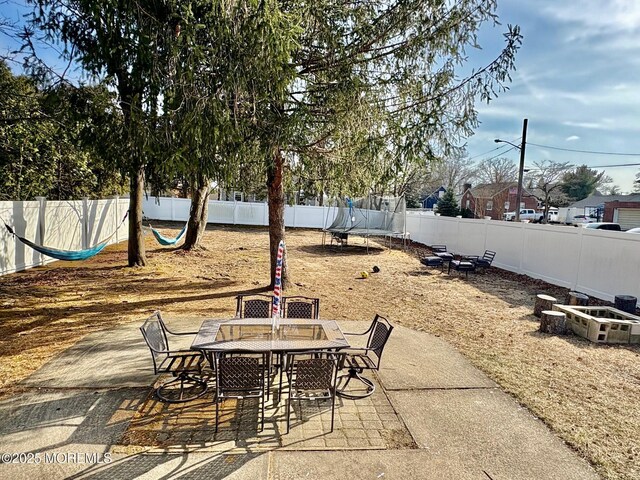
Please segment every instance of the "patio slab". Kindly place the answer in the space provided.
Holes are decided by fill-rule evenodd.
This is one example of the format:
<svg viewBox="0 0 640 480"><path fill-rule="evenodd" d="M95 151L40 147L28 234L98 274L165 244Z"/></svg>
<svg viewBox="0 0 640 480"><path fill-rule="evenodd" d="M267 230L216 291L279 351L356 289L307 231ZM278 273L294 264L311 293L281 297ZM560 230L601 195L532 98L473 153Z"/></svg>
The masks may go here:
<svg viewBox="0 0 640 480"><path fill-rule="evenodd" d="M159 449L151 442L121 444L137 412L143 412L154 381L149 354L136 325L126 325L88 336L21 383L28 391L0 402L0 452L111 454L111 463L80 464L76 462L32 465L0 464L0 477L23 479L56 478L263 478L282 479L305 478L432 478L436 479L537 478L588 479L597 478L592 468L552 434L549 429L464 359L456 350L438 338L397 326L389 341L378 377L367 375L381 384L374 395L365 401L343 401L336 413L339 433L327 434L327 406L312 405L296 412L296 425L290 436L284 435L282 413L278 413L271 439L256 437L265 442L255 451L250 450L250 436L231 438L208 451L207 437L212 431L184 424L183 432L190 429L189 438L178 442L178 452ZM198 411L183 420L211 422L211 396L205 396L205 414ZM383 432L401 425L407 441L390 442ZM172 432L180 432L180 422L160 410L160 415ZM366 330L370 322L343 322L344 331ZM242 409L255 423L257 413L249 401ZM193 324L179 323L182 330L197 328L201 319ZM248 428L248 423L238 422L238 428ZM237 412L237 405L228 404L229 410Z"/></svg>
<svg viewBox="0 0 640 480"><path fill-rule="evenodd" d="M391 404L379 382L374 378L376 390L372 396L357 401L348 399L337 398L333 433L331 429L331 402L324 400L292 402L290 432L286 433L287 382L283 384L284 398L278 402L275 387L269 400L265 401L265 415L264 430L259 432L260 404L258 399L228 399L221 403L218 428L216 433L215 408L211 394L181 404L168 404L160 402L150 394L146 400L140 404L127 429L111 451L119 453L134 453L136 449L145 448L155 452L188 452L192 451L209 452L262 452L276 449L299 450L390 449L415 448L415 443Z"/></svg>
<svg viewBox="0 0 640 480"><path fill-rule="evenodd" d="M46 364L40 369L20 384L31 387L68 388L126 388L151 386L157 378L153 373L150 352L141 335L138 324L130 324L91 334ZM197 330L202 322L201 318L193 321L184 320L169 323L170 329L176 324L177 331L190 331ZM173 337L169 339L171 348L188 348L190 344L190 337Z"/></svg>
<svg viewBox="0 0 640 480"><path fill-rule="evenodd" d="M446 461L462 458L468 463L476 466L475 470L487 472L488 478L531 479L554 478L582 480L599 478L585 461L579 458L540 421L508 395L497 389L467 389L463 390L442 390L390 392L391 401L402 417L419 447Z"/></svg>
<svg viewBox="0 0 640 480"><path fill-rule="evenodd" d="M393 331L384 352L379 377L387 390L427 389L434 388L492 388L498 385L479 370L471 365L468 360L449 344L434 336L397 326Z"/></svg>

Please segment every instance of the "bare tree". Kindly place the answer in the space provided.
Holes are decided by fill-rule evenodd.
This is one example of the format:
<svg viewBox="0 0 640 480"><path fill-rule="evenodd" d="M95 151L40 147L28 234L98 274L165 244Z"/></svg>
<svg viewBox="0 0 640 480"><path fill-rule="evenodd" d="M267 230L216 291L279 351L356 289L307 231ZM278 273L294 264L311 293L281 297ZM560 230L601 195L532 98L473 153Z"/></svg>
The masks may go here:
<svg viewBox="0 0 640 480"><path fill-rule="evenodd" d="M544 209L543 223L547 223L550 204L557 200L563 195L561 191L561 181L566 171L572 167L568 162L553 162L549 160L545 160L532 163L536 167L528 172L526 182L532 188L528 195L537 199L543 203Z"/></svg>
<svg viewBox="0 0 640 480"><path fill-rule="evenodd" d="M469 182L470 179L476 175L476 171L474 165L469 163L469 160L464 156L457 156L445 159L433 165L431 177L433 181L434 187L432 191L436 189L441 185L448 189L452 189L460 193L464 184Z"/></svg>
<svg viewBox="0 0 640 480"><path fill-rule="evenodd" d="M516 164L510 159L503 157L491 158L481 161L477 166L475 176L479 181L481 183L489 183L487 184L512 182L517 181L518 172Z"/></svg>

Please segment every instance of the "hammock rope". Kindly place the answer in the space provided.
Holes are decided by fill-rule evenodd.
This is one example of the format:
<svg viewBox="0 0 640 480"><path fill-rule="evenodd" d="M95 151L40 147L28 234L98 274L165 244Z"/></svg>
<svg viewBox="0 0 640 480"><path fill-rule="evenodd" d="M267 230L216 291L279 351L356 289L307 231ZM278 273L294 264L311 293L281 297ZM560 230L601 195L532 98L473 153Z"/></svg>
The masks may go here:
<svg viewBox="0 0 640 480"><path fill-rule="evenodd" d="M101 252L107 245L110 240L117 232L127 218L129 212L127 211L121 222L112 234L91 248L81 250L73 251L64 250L52 248L37 244L27 239L16 234L12 227L3 222L9 233L26 245L42 254L59 260L68 261L78 261L90 258Z"/></svg>
<svg viewBox="0 0 640 480"><path fill-rule="evenodd" d="M171 239L163 236L160 232L155 229L149 224L149 228L158 242L159 243L164 246L168 246L177 244L182 238L186 232L188 224L185 225L175 238Z"/></svg>

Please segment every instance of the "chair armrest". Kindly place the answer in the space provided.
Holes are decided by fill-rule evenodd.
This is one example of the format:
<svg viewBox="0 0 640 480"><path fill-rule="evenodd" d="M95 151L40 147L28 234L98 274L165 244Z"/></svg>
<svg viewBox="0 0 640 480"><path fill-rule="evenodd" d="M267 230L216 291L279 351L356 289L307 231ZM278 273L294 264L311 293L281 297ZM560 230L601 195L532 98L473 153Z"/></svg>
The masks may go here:
<svg viewBox="0 0 640 480"><path fill-rule="evenodd" d="M170 350L172 351L161 352L164 353L168 353L169 356L181 356L194 355L198 355L203 356L203 352L196 350Z"/></svg>
<svg viewBox="0 0 640 480"><path fill-rule="evenodd" d="M197 331L181 332L175 332L169 329L165 324L165 331L171 335L179 336L190 335L197 335L198 332Z"/></svg>
<svg viewBox="0 0 640 480"><path fill-rule="evenodd" d="M365 353L372 350L371 348L365 347L351 347L344 349L340 350L340 353L347 355L350 353L355 352L363 352Z"/></svg>
<svg viewBox="0 0 640 480"><path fill-rule="evenodd" d="M343 332L344 335L357 336L361 336L365 335L371 331L373 326L374 325L370 325L368 329L365 331L361 333L353 333Z"/></svg>
<svg viewBox="0 0 640 480"><path fill-rule="evenodd" d="M477 255L463 255L465 256L461 257L461 260L468 260L477 261L480 257Z"/></svg>

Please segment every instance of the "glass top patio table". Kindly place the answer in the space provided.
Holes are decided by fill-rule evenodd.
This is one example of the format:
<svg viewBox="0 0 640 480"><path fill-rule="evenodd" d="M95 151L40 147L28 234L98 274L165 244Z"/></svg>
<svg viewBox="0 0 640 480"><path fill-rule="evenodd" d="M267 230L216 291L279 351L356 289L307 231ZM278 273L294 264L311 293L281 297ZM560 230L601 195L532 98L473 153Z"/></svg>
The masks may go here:
<svg viewBox="0 0 640 480"><path fill-rule="evenodd" d="M260 352L275 351L287 352L309 350L342 349L350 346L336 322L332 320L300 319L280 319L277 331L272 331L272 320L267 318L246 318L227 320L205 320L199 330L193 342L191 348L195 350L212 351L231 351L235 350Z"/></svg>

